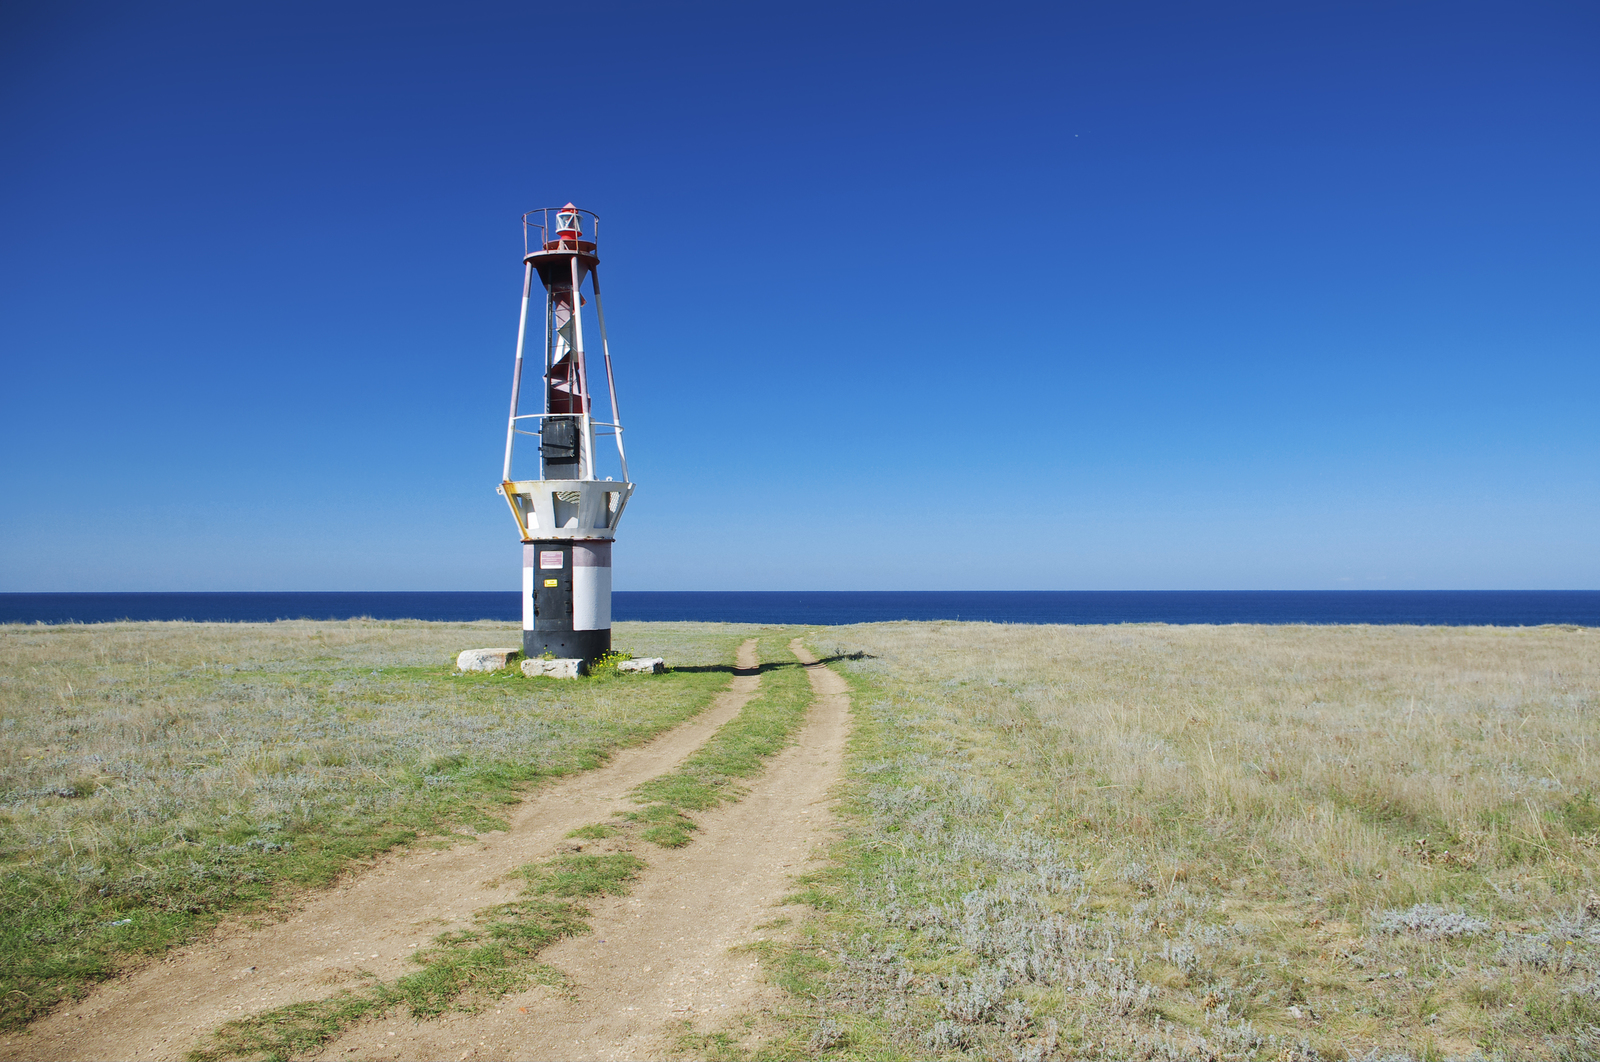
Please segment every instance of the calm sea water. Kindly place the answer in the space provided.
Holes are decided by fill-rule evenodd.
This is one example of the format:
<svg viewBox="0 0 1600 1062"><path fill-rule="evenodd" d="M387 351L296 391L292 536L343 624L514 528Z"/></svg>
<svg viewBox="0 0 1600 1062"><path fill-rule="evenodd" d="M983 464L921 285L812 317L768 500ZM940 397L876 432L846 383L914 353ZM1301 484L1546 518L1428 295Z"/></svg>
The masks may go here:
<svg viewBox="0 0 1600 1062"><path fill-rule="evenodd" d="M616 591L612 609L616 620L679 620L828 625L897 620L977 620L1010 623L1256 623L1478 625L1521 626L1558 623L1600 627L1600 591L1045 591L661 592ZM0 622L89 623L123 619L250 622L286 619L405 618L444 621L489 619L516 622L520 617L519 594L513 592L11 593L0 593Z"/></svg>

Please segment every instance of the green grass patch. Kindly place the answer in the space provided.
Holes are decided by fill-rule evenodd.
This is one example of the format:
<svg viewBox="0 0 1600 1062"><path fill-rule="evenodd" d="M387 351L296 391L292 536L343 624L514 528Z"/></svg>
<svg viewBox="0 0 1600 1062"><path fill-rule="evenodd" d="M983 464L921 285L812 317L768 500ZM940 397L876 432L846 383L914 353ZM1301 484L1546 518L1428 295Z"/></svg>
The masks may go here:
<svg viewBox="0 0 1600 1062"><path fill-rule="evenodd" d="M601 823L594 823L571 831L564 836L569 838L595 840L601 840L615 835L619 832L616 827Z"/></svg>
<svg viewBox="0 0 1600 1062"><path fill-rule="evenodd" d="M540 896L577 897L595 895L624 895L627 890L626 886L644 866L644 862L627 851L605 854L575 854L561 856L538 865L528 872L532 894Z"/></svg>
<svg viewBox="0 0 1600 1062"><path fill-rule="evenodd" d="M687 844L691 839L692 832L698 828L697 824L679 809L669 804L660 803L649 805L637 812L624 813L624 818L641 826L640 835L643 839L661 847L675 848Z"/></svg>
<svg viewBox="0 0 1600 1062"><path fill-rule="evenodd" d="M279 1060L305 1053L334 1036L342 1029L393 1005L388 990L344 990L333 997L289 1005L275 1010L266 1022L246 1020L229 1022L216 1032L210 1044L185 1056L193 1062L214 1062L218 1060L245 1058Z"/></svg>

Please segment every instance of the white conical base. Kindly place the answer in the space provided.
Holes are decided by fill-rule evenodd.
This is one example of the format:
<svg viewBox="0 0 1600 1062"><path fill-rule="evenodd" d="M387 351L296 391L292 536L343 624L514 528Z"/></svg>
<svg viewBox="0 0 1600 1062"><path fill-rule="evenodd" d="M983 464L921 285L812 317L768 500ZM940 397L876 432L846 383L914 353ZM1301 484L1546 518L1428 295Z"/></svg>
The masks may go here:
<svg viewBox="0 0 1600 1062"><path fill-rule="evenodd" d="M634 487L632 483L586 480L549 480L504 482L497 491L507 498L523 540L571 538L578 539L611 539Z"/></svg>

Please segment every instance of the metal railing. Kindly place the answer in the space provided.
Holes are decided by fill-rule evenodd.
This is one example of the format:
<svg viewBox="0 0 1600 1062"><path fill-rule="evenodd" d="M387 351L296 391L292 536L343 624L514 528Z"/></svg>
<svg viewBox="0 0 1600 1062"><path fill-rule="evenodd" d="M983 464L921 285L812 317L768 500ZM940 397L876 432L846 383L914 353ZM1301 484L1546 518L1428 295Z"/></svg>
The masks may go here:
<svg viewBox="0 0 1600 1062"><path fill-rule="evenodd" d="M541 437L542 431L530 431L515 427L515 422L522 420L532 420L541 421L546 418L561 417L577 417L583 422L585 438L617 437L620 442L624 429L622 425L614 422L604 422L592 419L592 415L575 413L532 413L515 415L511 419L514 433L534 437ZM628 482L628 476L625 452L619 445L619 459L623 482ZM590 453L588 463L589 480L597 480L595 453ZM612 431L594 431L600 428L610 428Z"/></svg>
<svg viewBox="0 0 1600 1062"><path fill-rule="evenodd" d="M529 211L523 214L524 256L538 250L554 249L551 245L557 242L553 237L557 230L553 215L565 212L565 207L544 207ZM580 229L579 242L589 245L590 250L597 247L599 219L593 212L575 207L573 211L580 216Z"/></svg>

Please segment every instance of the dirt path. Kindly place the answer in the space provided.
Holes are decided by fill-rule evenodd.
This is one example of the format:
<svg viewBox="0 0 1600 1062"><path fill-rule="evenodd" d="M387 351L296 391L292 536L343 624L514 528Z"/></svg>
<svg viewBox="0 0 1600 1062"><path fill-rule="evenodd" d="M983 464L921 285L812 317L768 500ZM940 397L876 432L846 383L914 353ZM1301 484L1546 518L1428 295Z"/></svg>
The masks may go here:
<svg viewBox="0 0 1600 1062"><path fill-rule="evenodd" d="M686 1018L702 1033L732 1026L769 992L758 979L755 956L731 950L771 935L759 928L786 913L780 905L796 875L814 858L832 822L827 798L842 763L849 726L849 701L845 681L809 656L797 638L790 647L806 665L816 699L796 744L777 755L743 800L705 814L691 844L681 849L650 853L650 865L627 896L591 904L593 933L565 939L542 953L540 959L562 971L576 990L570 995L542 988L509 996L487 1012L475 1015L453 1014L421 1025L401 1014L358 1026L325 1047L319 1059L430 1060L503 1059L645 1059L666 1057Z"/></svg>
<svg viewBox="0 0 1600 1062"><path fill-rule="evenodd" d="M371 974L388 981L416 968L405 961L412 951L446 929L466 926L475 910L514 898L520 881L492 887L486 883L555 851L567 832L634 805L625 796L634 786L673 768L739 712L760 685L755 640L740 645L736 676L706 711L646 745L618 752L607 765L555 782L516 806L507 832L487 834L444 851L408 851L378 860L372 868L315 895L289 919L266 927L226 926L206 940L98 988L85 999L0 1040L0 1059L52 1060L57 1059L180 1059L226 1020L296 1001L324 997Z"/></svg>

